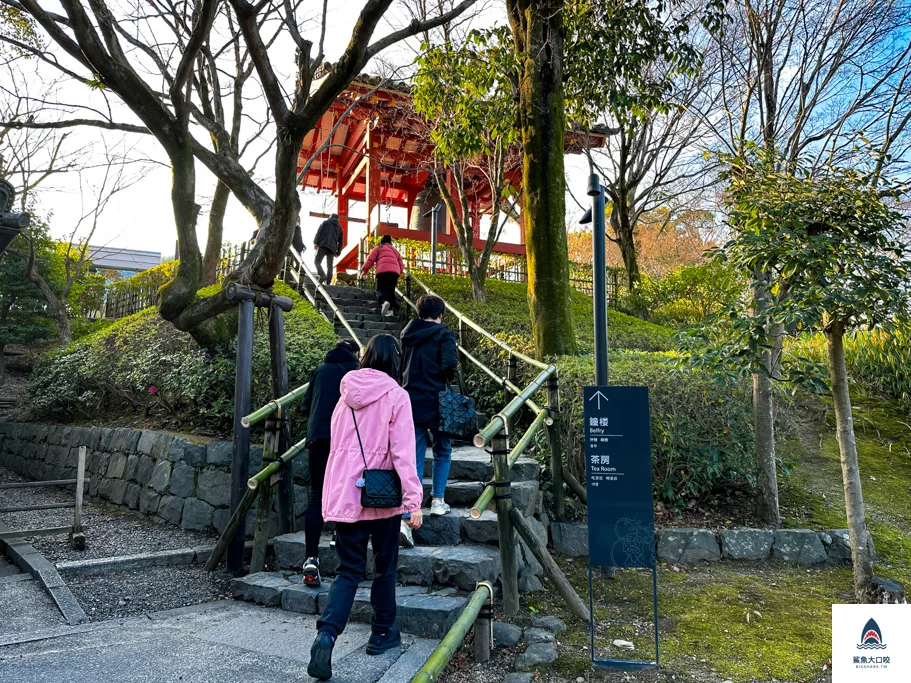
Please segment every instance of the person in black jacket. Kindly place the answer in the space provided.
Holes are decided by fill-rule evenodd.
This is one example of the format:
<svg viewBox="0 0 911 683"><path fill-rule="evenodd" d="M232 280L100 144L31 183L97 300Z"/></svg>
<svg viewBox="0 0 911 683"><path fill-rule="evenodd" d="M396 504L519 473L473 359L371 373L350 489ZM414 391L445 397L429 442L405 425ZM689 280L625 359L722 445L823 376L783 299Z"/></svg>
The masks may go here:
<svg viewBox="0 0 911 683"><path fill-rule="evenodd" d="M339 341L334 348L327 353L322 364L316 367L311 374L309 384L301 405L302 412L308 416L307 443L309 458L310 496L305 516L305 546L307 558L303 567L304 585L319 586L321 582L318 553L320 538L324 524L322 516L322 491L330 448L330 424L332 414L340 398L340 382L347 373L357 369L359 364L357 353L359 348L355 340L346 338Z"/></svg>
<svg viewBox="0 0 911 683"><path fill-rule="evenodd" d="M337 214L332 214L329 218L320 225L314 238L314 248L316 252L315 265L321 282L328 285L332 282L334 260L342 251L344 234ZM323 272L322 265L323 258L327 263L327 272Z"/></svg>
<svg viewBox="0 0 911 683"><path fill-rule="evenodd" d="M440 297L433 295L424 295L417 301L418 319L412 320L402 332L403 362L403 386L410 395L416 434L416 464L419 477L423 478L427 444L426 435L429 430L433 440L433 455L431 501L430 515L445 515L451 510L444 500L451 462L451 444L449 438L439 432L439 394L456 375L458 364L456 336L441 322L446 305ZM414 545L410 528L403 522L401 529L401 541L407 548Z"/></svg>

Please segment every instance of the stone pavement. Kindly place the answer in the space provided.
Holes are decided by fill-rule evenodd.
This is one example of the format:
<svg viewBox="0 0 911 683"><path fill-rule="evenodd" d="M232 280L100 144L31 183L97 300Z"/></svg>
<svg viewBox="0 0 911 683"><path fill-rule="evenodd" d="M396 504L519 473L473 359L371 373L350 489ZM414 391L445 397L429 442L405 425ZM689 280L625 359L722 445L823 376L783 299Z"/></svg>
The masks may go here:
<svg viewBox="0 0 911 683"><path fill-rule="evenodd" d="M20 573L16 566L6 561L0 553L0 642L5 637L13 634L57 627L66 623L58 608L39 583L29 575Z"/></svg>
<svg viewBox="0 0 911 683"><path fill-rule="evenodd" d="M27 681L31 683L47 683L78 679L80 683L130 683L172 681L191 683L241 681L248 683L276 683L310 681L306 673L310 645L315 635L316 618L232 601L224 601L126 619L0 636L0 681ZM365 655L365 646L371 630L368 624L351 624L338 641L333 655L334 683L408 683L436 646L438 641L403 636L403 648L374 657Z"/></svg>

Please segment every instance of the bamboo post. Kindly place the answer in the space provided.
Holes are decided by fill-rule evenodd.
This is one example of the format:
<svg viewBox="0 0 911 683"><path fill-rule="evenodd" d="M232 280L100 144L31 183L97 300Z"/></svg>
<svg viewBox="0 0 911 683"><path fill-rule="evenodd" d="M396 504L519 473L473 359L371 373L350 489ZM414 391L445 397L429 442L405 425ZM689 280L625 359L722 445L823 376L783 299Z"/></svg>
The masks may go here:
<svg viewBox="0 0 911 683"><path fill-rule="evenodd" d="M284 325L284 313L281 307L274 303L270 307L269 330L273 396L277 400L288 393L288 369ZM295 532L295 516L293 488L293 466L287 470L283 471L277 487L279 522L279 533L283 534ZM290 426L287 413L279 408L277 412L275 425L274 456L287 452L290 445Z"/></svg>
<svg viewBox="0 0 911 683"><path fill-rule="evenodd" d="M587 491L577 479L569 471L564 471L563 474L564 480L571 490L579 497L581 501L587 505Z"/></svg>
<svg viewBox="0 0 911 683"><path fill-rule="evenodd" d="M467 603L459 617L438 646L413 678L411 683L433 683L455 654L483 605L490 602L491 596L489 584L481 584L469 598Z"/></svg>
<svg viewBox="0 0 911 683"><path fill-rule="evenodd" d="M556 373L547 380L547 403L550 414L554 419L553 423L547 427L550 447L552 483L553 487L555 517L560 521L565 520L565 509L563 468L562 457L562 445L559 430L560 422L559 415L560 409L559 386L559 380Z"/></svg>
<svg viewBox="0 0 911 683"><path fill-rule="evenodd" d="M516 547L513 526L510 515L512 506L508 460L508 437L504 429L493 438L493 450L494 482L501 570L501 579L503 591L503 611L506 616L512 616L518 613L519 607L518 576L516 556Z"/></svg>
<svg viewBox="0 0 911 683"><path fill-rule="evenodd" d="M84 550L86 546L86 538L82 528L82 521L81 521L84 492L86 453L86 446L79 446L78 453L74 517L73 526L69 536L69 540L72 547L77 550Z"/></svg>
<svg viewBox="0 0 911 683"><path fill-rule="evenodd" d="M554 561L542 542L536 535L519 510L511 509L510 514L512 522L518 532L544 569L547 576L555 586L562 597L566 600L574 614L587 626L591 623L590 612Z"/></svg>
<svg viewBox="0 0 911 683"><path fill-rule="evenodd" d="M271 481L266 481L258 487L257 506L252 556L250 566L250 573L263 572L265 565L265 557L268 544L269 519L272 507L272 490ZM276 459L277 424L275 419L271 418L266 421L266 431L264 441L263 465L268 465L273 463ZM277 476L282 477L280 471Z"/></svg>
<svg viewBox="0 0 911 683"><path fill-rule="evenodd" d="M485 663L489 661L491 654L493 635L493 593L492 586L486 582L477 584L476 590L486 585L490 598L481 608L478 613L474 628L474 635L472 644L474 661L477 663Z"/></svg>

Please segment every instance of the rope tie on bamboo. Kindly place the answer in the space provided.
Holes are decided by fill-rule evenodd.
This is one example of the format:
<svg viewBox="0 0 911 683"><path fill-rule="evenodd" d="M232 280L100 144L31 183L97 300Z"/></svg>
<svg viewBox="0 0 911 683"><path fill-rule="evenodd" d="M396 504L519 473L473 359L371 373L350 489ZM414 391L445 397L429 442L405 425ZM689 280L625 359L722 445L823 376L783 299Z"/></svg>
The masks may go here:
<svg viewBox="0 0 911 683"><path fill-rule="evenodd" d="M508 481L494 481L493 484L495 492L493 498L495 500L504 500L511 499L511 481L507 480Z"/></svg>

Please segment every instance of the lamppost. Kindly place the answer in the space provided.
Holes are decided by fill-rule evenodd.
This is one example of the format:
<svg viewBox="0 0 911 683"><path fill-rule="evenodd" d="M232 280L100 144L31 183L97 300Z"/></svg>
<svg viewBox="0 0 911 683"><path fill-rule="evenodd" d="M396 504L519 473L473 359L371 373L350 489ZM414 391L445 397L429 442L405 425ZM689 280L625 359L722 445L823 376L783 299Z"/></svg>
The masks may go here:
<svg viewBox="0 0 911 683"><path fill-rule="evenodd" d="M605 196L604 189L597 174L592 174L589 178L587 194L592 198L592 208L587 211L580 220L580 224L593 223L593 286L595 361L595 384L599 386L608 386L607 296L606 291L606 243Z"/></svg>
<svg viewBox="0 0 911 683"><path fill-rule="evenodd" d="M11 212L15 198L15 191L13 187L8 181L0 179L0 255L2 255L8 246L19 233L30 224L30 214L26 212Z"/></svg>

